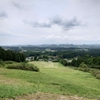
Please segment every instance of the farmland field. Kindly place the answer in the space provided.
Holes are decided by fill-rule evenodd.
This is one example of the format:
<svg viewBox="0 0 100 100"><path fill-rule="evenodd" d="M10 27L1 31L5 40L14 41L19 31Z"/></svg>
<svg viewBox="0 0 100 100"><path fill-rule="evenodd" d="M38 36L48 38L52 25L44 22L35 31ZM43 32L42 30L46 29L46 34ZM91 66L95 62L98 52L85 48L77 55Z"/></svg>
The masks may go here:
<svg viewBox="0 0 100 100"><path fill-rule="evenodd" d="M0 98L14 98L17 96L25 95L34 93L38 92L47 93L57 94L64 95L71 95L76 96L74 95L80 96L86 98L100 98L100 80L99 80L94 77L89 73L82 72L68 67L65 67L59 63L47 62L37 61L33 61L35 62L28 62L35 65L40 69L40 72L27 71L19 70L10 69L0 68Z"/></svg>

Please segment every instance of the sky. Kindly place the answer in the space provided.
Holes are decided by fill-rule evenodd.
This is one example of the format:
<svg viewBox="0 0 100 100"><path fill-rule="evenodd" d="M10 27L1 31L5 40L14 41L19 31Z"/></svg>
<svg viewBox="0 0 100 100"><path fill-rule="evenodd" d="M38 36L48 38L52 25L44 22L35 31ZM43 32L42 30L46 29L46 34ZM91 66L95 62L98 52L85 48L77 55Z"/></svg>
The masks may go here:
<svg viewBox="0 0 100 100"><path fill-rule="evenodd" d="M0 45L29 45L48 44L100 44L100 0L0 0Z"/></svg>

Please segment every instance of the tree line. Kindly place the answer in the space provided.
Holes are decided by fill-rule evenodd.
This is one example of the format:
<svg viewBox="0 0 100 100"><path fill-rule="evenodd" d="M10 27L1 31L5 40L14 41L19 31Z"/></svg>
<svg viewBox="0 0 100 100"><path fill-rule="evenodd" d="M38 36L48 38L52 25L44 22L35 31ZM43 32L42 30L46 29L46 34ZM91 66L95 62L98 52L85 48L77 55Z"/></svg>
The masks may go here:
<svg viewBox="0 0 100 100"><path fill-rule="evenodd" d="M23 53L15 52L11 50L4 50L4 49L0 47L0 60L6 61L9 60L19 62L24 62L26 57L25 56Z"/></svg>
<svg viewBox="0 0 100 100"><path fill-rule="evenodd" d="M76 59L74 59L70 62L68 62L64 59L60 59L59 62L65 66L69 66L80 67L80 64L84 62L84 64L86 64L89 68L93 68L100 69L100 57L96 56L92 57L92 56L87 55L83 57L79 57Z"/></svg>
<svg viewBox="0 0 100 100"><path fill-rule="evenodd" d="M73 66L79 67L82 62L84 62L88 67L93 68L100 69L100 57L96 56L92 56L86 55L88 56L80 57L76 60L74 58L71 63L72 67Z"/></svg>

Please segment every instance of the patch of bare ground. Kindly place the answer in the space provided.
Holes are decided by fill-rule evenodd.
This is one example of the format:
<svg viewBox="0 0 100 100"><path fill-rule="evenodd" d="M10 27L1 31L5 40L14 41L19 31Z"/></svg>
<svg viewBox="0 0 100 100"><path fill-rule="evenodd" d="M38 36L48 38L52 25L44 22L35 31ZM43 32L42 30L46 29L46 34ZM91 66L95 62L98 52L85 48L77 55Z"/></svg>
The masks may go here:
<svg viewBox="0 0 100 100"><path fill-rule="evenodd" d="M79 97L75 95L76 96L72 96L66 95L68 96L64 95L62 95L47 93L43 93L40 92L32 94L16 97L15 99L6 99L8 98L2 100L100 100L100 99L89 99L81 97Z"/></svg>

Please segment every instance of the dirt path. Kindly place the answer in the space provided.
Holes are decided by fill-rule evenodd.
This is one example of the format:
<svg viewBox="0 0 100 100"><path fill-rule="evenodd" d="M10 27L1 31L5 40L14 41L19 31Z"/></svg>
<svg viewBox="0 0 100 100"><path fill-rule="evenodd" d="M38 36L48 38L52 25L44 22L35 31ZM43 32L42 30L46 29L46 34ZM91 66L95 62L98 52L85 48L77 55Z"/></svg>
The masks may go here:
<svg viewBox="0 0 100 100"><path fill-rule="evenodd" d="M60 95L48 93L43 93L39 92L37 93L28 95L16 97L15 99L2 99L5 100L100 100L100 99L89 99L81 97L75 96L70 96Z"/></svg>

